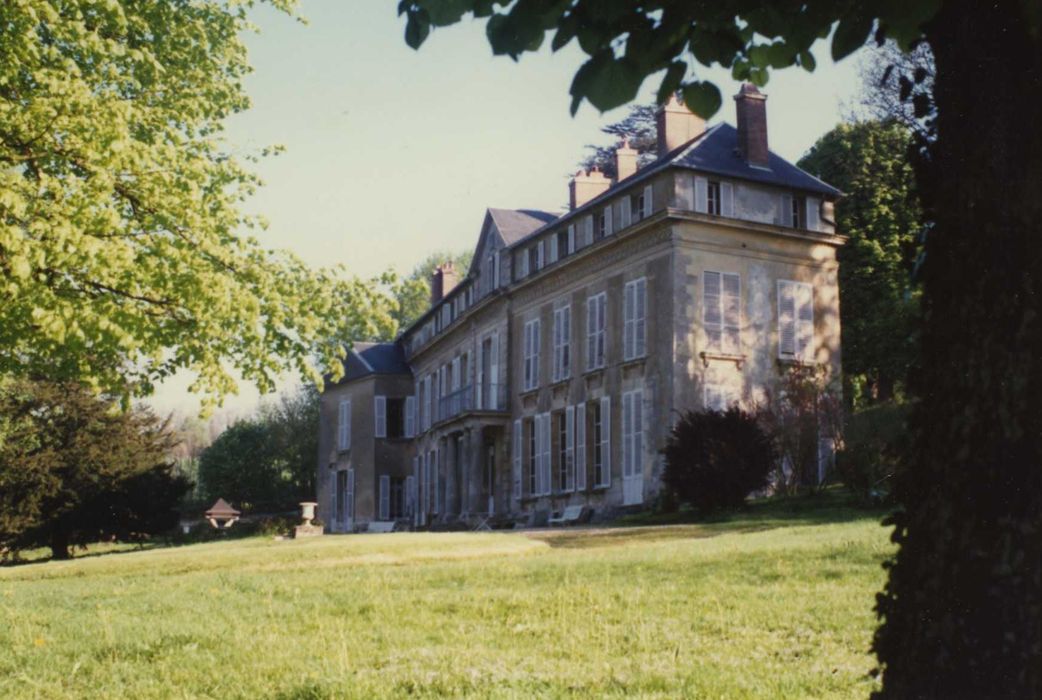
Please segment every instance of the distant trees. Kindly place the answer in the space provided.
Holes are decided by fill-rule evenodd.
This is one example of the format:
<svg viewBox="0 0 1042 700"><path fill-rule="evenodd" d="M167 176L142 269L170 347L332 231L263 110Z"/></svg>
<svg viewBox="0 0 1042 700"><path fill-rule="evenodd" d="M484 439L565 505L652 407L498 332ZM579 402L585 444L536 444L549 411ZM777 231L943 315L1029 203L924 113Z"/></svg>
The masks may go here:
<svg viewBox="0 0 1042 700"><path fill-rule="evenodd" d="M725 411L685 412L673 427L662 451L665 458L664 485L679 501L688 503L703 514L739 507L750 493L766 486L776 463L776 453L770 436L762 429L756 416L733 407Z"/></svg>
<svg viewBox="0 0 1042 700"><path fill-rule="evenodd" d="M301 499L314 497L319 409L318 391L309 385L281 398L277 403L263 407L255 417L238 421L230 426L200 453L198 468L201 496L209 501L221 497L245 509L278 509L292 507Z"/></svg>
<svg viewBox="0 0 1042 700"><path fill-rule="evenodd" d="M0 551L12 554L29 547L50 546L54 559L68 558L70 547L109 538L135 540L173 527L177 521L176 505L192 485L177 473L169 456L174 442L166 425L147 409L122 410L115 400L97 396L77 383L10 380L0 383Z"/></svg>
<svg viewBox="0 0 1042 700"><path fill-rule="evenodd" d="M893 120L843 123L822 137L799 162L799 166L842 190L846 195L836 204L836 228L851 239L838 251L844 375L848 383L847 399L855 405L890 399L902 385L917 354L916 334L919 318L919 288L912 277L922 245L920 239L924 221L910 155L912 136L908 128Z"/></svg>
<svg viewBox="0 0 1042 700"><path fill-rule="evenodd" d="M392 313L396 324L396 333L405 328L427 311L430 305L430 281L435 267L449 262L453 264L461 279L466 275L472 259L472 251L468 249L456 252L444 250L433 252L414 267L411 273L403 278L396 279L393 285L393 295L397 303L397 309ZM392 335L385 340L391 340Z"/></svg>
<svg viewBox="0 0 1042 700"><path fill-rule="evenodd" d="M657 149L656 112L657 108L654 104L630 105L628 115L623 119L600 128L602 132L613 137L614 141L607 145L588 144L586 148L589 153L580 161L579 166L585 171L597 166L609 178L617 177L615 154L616 149L625 139L638 153L638 165L643 166L655 159Z"/></svg>

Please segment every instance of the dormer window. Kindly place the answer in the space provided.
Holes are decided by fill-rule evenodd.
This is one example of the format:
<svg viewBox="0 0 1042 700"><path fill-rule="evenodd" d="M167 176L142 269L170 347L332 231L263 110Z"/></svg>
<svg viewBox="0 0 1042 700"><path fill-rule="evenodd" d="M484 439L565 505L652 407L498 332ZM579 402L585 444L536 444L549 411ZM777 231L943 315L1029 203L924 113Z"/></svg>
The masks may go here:
<svg viewBox="0 0 1042 700"><path fill-rule="evenodd" d="M716 181L709 181L707 187L707 213L714 215L721 215L721 189L720 182Z"/></svg>
<svg viewBox="0 0 1042 700"><path fill-rule="evenodd" d="M797 229L802 227L802 211L805 206L805 198L793 196L791 201L792 213L792 227Z"/></svg>
<svg viewBox="0 0 1042 700"><path fill-rule="evenodd" d="M532 272L538 271L540 269L539 258L539 245L534 245L528 249L528 269Z"/></svg>

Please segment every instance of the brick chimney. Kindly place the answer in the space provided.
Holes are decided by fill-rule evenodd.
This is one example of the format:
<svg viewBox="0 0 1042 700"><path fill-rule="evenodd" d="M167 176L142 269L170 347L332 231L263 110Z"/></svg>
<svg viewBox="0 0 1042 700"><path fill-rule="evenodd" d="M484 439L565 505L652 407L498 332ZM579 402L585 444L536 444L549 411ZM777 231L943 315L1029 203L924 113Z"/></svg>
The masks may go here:
<svg viewBox="0 0 1042 700"><path fill-rule="evenodd" d="M616 168L616 180L621 181L636 173L637 167L638 151L629 145L628 139L624 138L623 143L615 150Z"/></svg>
<svg viewBox="0 0 1042 700"><path fill-rule="evenodd" d="M744 83L735 97L736 107L738 150L740 156L751 165L769 167L766 109L766 95L762 94L753 84Z"/></svg>
<svg viewBox="0 0 1042 700"><path fill-rule="evenodd" d="M659 107L656 116L656 122L658 146L658 155L663 156L699 135L705 131L705 121L700 117L694 114L684 105L677 98L674 93L665 104Z"/></svg>
<svg viewBox="0 0 1042 700"><path fill-rule="evenodd" d="M599 168L595 167L588 171L578 171L569 183L570 207L573 211L598 196L610 187L611 182Z"/></svg>
<svg viewBox="0 0 1042 700"><path fill-rule="evenodd" d="M459 277L452 262L446 262L446 263L436 266L432 274L431 285L431 304L433 305L437 303L457 285L459 281Z"/></svg>

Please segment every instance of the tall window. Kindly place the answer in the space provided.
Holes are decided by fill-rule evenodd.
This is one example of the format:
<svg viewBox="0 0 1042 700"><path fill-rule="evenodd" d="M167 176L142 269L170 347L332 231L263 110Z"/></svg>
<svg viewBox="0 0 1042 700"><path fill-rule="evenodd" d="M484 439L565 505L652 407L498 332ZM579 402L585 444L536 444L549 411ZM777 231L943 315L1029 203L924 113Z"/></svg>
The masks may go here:
<svg viewBox="0 0 1042 700"><path fill-rule="evenodd" d="M587 355L586 368L590 370L604 367L606 355L606 293L602 292L587 299Z"/></svg>
<svg viewBox="0 0 1042 700"><path fill-rule="evenodd" d="M801 212L806 200L802 197L791 197L791 206L792 228L801 228L802 221Z"/></svg>
<svg viewBox="0 0 1042 700"><path fill-rule="evenodd" d="M808 362L814 360L814 328L813 287L809 284L785 280L778 280L779 357L786 359L793 359Z"/></svg>
<svg viewBox="0 0 1042 700"><path fill-rule="evenodd" d="M709 181L707 187L707 210L709 214L720 215L721 211L721 189L719 181Z"/></svg>
<svg viewBox="0 0 1042 700"><path fill-rule="evenodd" d="M527 426L528 444L529 448L528 453L528 491L529 495L537 495L541 492L538 487L539 473L540 453L538 435L538 427L540 423L537 416L533 419L526 421Z"/></svg>
<svg viewBox="0 0 1042 700"><path fill-rule="evenodd" d="M556 427L557 440L556 449L557 462L556 477L556 491L572 491L572 480L569 474L571 462L568 446L569 440L569 434L565 411L553 413L553 422Z"/></svg>
<svg viewBox="0 0 1042 700"><path fill-rule="evenodd" d="M555 234L557 241L556 246L558 259L563 258L572 252L569 244L571 227L562 229Z"/></svg>
<svg viewBox="0 0 1042 700"><path fill-rule="evenodd" d="M534 389L539 386L539 356L540 334L540 321L536 319L526 323L524 327L524 351L523 355L524 361L523 387L525 391Z"/></svg>
<svg viewBox="0 0 1042 700"><path fill-rule="evenodd" d="M345 451L350 449L351 443L351 401L348 399L344 399L339 402L338 411L338 437L337 446L340 451Z"/></svg>
<svg viewBox="0 0 1042 700"><path fill-rule="evenodd" d="M560 381L570 377L570 359L571 317L570 306L564 306L554 310L554 321L553 334L554 350L553 381Z"/></svg>
<svg viewBox="0 0 1042 700"><path fill-rule="evenodd" d="M610 397L604 397L592 404L593 458L594 487L606 487L610 485L611 479L611 452L610 448L611 422Z"/></svg>
<svg viewBox="0 0 1042 700"><path fill-rule="evenodd" d="M538 244L528 248L528 269L532 272L538 271L541 267L541 264L539 252L539 244Z"/></svg>
<svg viewBox="0 0 1042 700"><path fill-rule="evenodd" d="M623 477L629 477L641 476L643 464L643 394L640 389L623 394L622 414L623 464Z"/></svg>
<svg viewBox="0 0 1042 700"><path fill-rule="evenodd" d="M707 344L710 351L737 355L741 349L740 337L741 307L740 276L735 273L723 273L712 271L705 271L703 275L703 324L707 337Z"/></svg>
<svg viewBox="0 0 1042 700"><path fill-rule="evenodd" d="M646 351L646 278L641 278L627 283L624 288L624 359L628 360L644 356Z"/></svg>

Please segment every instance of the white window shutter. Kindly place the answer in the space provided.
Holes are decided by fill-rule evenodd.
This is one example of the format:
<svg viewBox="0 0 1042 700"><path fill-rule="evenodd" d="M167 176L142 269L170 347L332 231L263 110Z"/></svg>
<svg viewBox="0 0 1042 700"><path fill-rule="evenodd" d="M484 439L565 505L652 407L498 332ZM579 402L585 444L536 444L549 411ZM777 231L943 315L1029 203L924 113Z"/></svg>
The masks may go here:
<svg viewBox="0 0 1042 700"><path fill-rule="evenodd" d="M611 236L615 231L613 219L613 208L611 204L609 204L604 208L605 226L605 236Z"/></svg>
<svg viewBox="0 0 1042 700"><path fill-rule="evenodd" d="M406 515L411 517L415 513L416 501L416 481L414 475L408 475L405 480ZM414 471L415 469L415 457L414 459Z"/></svg>
<svg viewBox="0 0 1042 700"><path fill-rule="evenodd" d="M584 403L580 403L575 408L575 454L576 476L576 489L582 491L586 489L586 475L587 471L586 456L586 407Z"/></svg>
<svg viewBox="0 0 1042 700"><path fill-rule="evenodd" d="M796 353L795 304L795 296L794 283L780 279L778 283L778 296L779 354L783 357L794 357Z"/></svg>
<svg viewBox="0 0 1042 700"><path fill-rule="evenodd" d="M781 225L785 227L793 227L792 206L792 196L789 194L784 194L780 196L780 208L781 206L780 217Z"/></svg>
<svg viewBox="0 0 1042 700"><path fill-rule="evenodd" d="M583 220L583 233L581 245L586 246L591 245L593 241L593 235L594 223L592 215L587 215Z"/></svg>
<svg viewBox="0 0 1042 700"><path fill-rule="evenodd" d="M653 189L652 185L647 185L643 191L643 210L641 213L641 218L647 218L651 216L653 209Z"/></svg>
<svg viewBox="0 0 1042 700"><path fill-rule="evenodd" d="M500 287L501 264L501 255L499 250L496 250L493 254L492 281L492 286L494 290Z"/></svg>
<svg viewBox="0 0 1042 700"><path fill-rule="evenodd" d="M576 248L575 226L573 225L568 226L567 241L567 254L571 254L575 252Z"/></svg>
<svg viewBox="0 0 1042 700"><path fill-rule="evenodd" d="M720 213L724 217L734 218L734 185L729 182L723 181L720 183L721 203Z"/></svg>
<svg viewBox="0 0 1042 700"><path fill-rule="evenodd" d="M565 413L565 444L566 474L566 490L571 491L575 489L576 479L575 448L575 410L574 406L567 406Z"/></svg>
<svg viewBox="0 0 1042 700"><path fill-rule="evenodd" d="M610 485L611 481L611 396L605 396L600 399L601 411L602 435L602 450L603 468L605 476L605 480L604 485Z"/></svg>
<svg viewBox="0 0 1042 700"><path fill-rule="evenodd" d="M813 231L818 231L821 229L820 222L820 211L821 201L819 198L807 197L805 201L806 211L805 219L806 223L806 228Z"/></svg>
<svg viewBox="0 0 1042 700"><path fill-rule="evenodd" d="M502 410L505 406L499 406L500 396L504 393L499 391L499 338L498 329L492 333L491 350L491 356L489 364L490 370L490 376L488 380L490 396L485 398L486 405L494 410Z"/></svg>
<svg viewBox="0 0 1042 700"><path fill-rule="evenodd" d="M634 308L635 357L640 357L644 356L646 351L646 307L647 287L646 278L641 278L636 284Z"/></svg>
<svg viewBox="0 0 1042 700"><path fill-rule="evenodd" d="M696 212L705 213L708 211L708 182L706 178L697 175L694 180L695 182L695 194L694 209Z"/></svg>
<svg viewBox="0 0 1042 700"><path fill-rule="evenodd" d="M346 450L349 446L348 430L349 422L349 400L343 399L339 402L338 409L338 421L337 444L338 450Z"/></svg>
<svg viewBox="0 0 1042 700"><path fill-rule="evenodd" d="M813 287L808 284L797 284L796 290L797 329L796 336L797 341L796 352L799 357L806 361L812 361L814 357L814 323L813 300Z"/></svg>
<svg viewBox="0 0 1042 700"><path fill-rule="evenodd" d="M620 200L620 230L628 227L631 223L631 198L627 195Z"/></svg>
<svg viewBox="0 0 1042 700"><path fill-rule="evenodd" d="M410 438L415 437L416 427L415 413L416 409L416 401L415 396L408 396L405 400L405 437Z"/></svg>
<svg viewBox="0 0 1042 700"><path fill-rule="evenodd" d="M739 354L741 347L740 338L741 316L741 290L740 275L733 273L724 273L722 277L722 300L723 350L728 353Z"/></svg>
<svg viewBox="0 0 1042 700"><path fill-rule="evenodd" d="M439 462L440 454L440 450L433 450L431 487L433 491L433 499L434 503L433 508L433 513L440 513L441 502L440 481L440 467Z"/></svg>
<svg viewBox="0 0 1042 700"><path fill-rule="evenodd" d="M543 461L544 479L543 477L544 494L549 494L552 490L552 470L551 447L551 414L546 412L543 416L543 423L544 427L543 432L544 436L543 449Z"/></svg>
<svg viewBox="0 0 1042 700"><path fill-rule="evenodd" d="M632 392L627 392L622 394L622 423L621 427L622 445L622 474L624 478L631 476L631 465L632 461L631 454L632 443L631 438Z"/></svg>
<svg viewBox="0 0 1042 700"><path fill-rule="evenodd" d="M721 300L721 276L719 272L711 271L703 271L703 326L707 339L707 347L711 350L722 351L722 323Z"/></svg>
<svg viewBox="0 0 1042 700"><path fill-rule="evenodd" d="M623 351L624 359L628 360L634 358L635 348L635 297L636 287L633 282L628 282L624 288L624 308Z"/></svg>
<svg viewBox="0 0 1042 700"><path fill-rule="evenodd" d="M523 278L529 275L528 262L529 257L527 249L519 251L519 278Z"/></svg>
<svg viewBox="0 0 1042 700"><path fill-rule="evenodd" d="M539 241L536 245L537 256L536 259L536 266L537 270L542 269L545 265L545 257L544 253L545 241Z"/></svg>
<svg viewBox="0 0 1042 700"><path fill-rule="evenodd" d="M557 262L559 253L558 248L558 240L556 234L554 234L548 239L549 243L549 262L553 263Z"/></svg>
<svg viewBox="0 0 1042 700"><path fill-rule="evenodd" d="M346 518L354 519L354 501L355 471L353 468L347 470L347 490L345 498L345 514Z"/></svg>
<svg viewBox="0 0 1042 700"><path fill-rule="evenodd" d="M643 435L644 431L643 418L643 392L640 390L633 392L632 407L633 414L632 435L633 446L631 447L633 462L631 466L631 475L637 475L643 473Z"/></svg>
<svg viewBox="0 0 1042 700"><path fill-rule="evenodd" d="M390 517L390 477L387 475L381 475L379 479L379 513L378 518L382 521L387 521Z"/></svg>
<svg viewBox="0 0 1042 700"><path fill-rule="evenodd" d="M688 210L693 210L695 206L694 181L694 177L691 173L679 172L675 176L675 188L676 206L681 209Z"/></svg>
<svg viewBox="0 0 1042 700"><path fill-rule="evenodd" d="M595 349L596 341L595 337L596 319L596 297L588 297L586 307L586 334L587 338L586 347L586 369L592 369L595 365Z"/></svg>
<svg viewBox="0 0 1042 700"><path fill-rule="evenodd" d="M374 437L381 438L386 438L386 397L382 396L374 396Z"/></svg>
<svg viewBox="0 0 1042 700"><path fill-rule="evenodd" d="M485 398L483 395L484 371L484 341L480 337L477 344L477 361L475 365L475 377L474 388L475 405L478 410L484 409Z"/></svg>
<svg viewBox="0 0 1042 700"><path fill-rule="evenodd" d="M515 420L513 424L512 440L513 444L513 472L512 479L514 500L520 500L522 493L522 424L522 420Z"/></svg>

